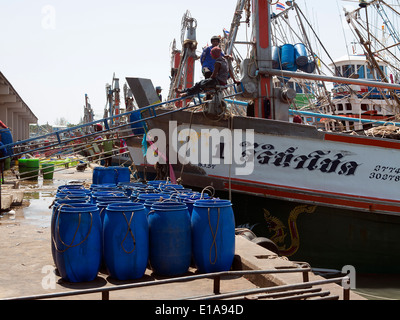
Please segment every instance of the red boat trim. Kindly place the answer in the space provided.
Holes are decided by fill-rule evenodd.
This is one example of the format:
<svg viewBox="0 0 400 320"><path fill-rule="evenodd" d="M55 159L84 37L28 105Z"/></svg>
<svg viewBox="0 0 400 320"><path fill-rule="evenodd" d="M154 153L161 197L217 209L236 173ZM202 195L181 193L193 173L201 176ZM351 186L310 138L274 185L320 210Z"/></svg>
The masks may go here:
<svg viewBox="0 0 400 320"><path fill-rule="evenodd" d="M383 140L370 139L366 138L351 136L327 134L325 134L325 140L328 141L340 142L345 143L362 145L379 147L383 148L396 149L400 149L400 143L398 142L394 142Z"/></svg>
<svg viewBox="0 0 400 320"><path fill-rule="evenodd" d="M324 204L365 210L373 212L376 211L380 211L396 213L400 213L400 201L396 201L388 199L382 199L369 197L355 196L343 194L290 187L269 184L232 178L231 180L236 182L250 184L252 186L235 183L231 183L231 189L248 193L263 194L269 196L286 199L320 203ZM226 180L226 177L214 176L209 175L212 177ZM373 201L387 202L387 204L375 202ZM228 188L228 182L225 182L225 187ZM288 190L279 190L275 188L286 189Z"/></svg>

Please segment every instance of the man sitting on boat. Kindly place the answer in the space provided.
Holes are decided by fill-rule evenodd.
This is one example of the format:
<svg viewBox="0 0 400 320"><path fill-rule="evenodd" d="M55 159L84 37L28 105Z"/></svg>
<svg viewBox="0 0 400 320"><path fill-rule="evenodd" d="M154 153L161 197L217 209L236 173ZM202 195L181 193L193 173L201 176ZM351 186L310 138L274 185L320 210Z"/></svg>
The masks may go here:
<svg viewBox="0 0 400 320"><path fill-rule="evenodd" d="M231 68L229 68L229 64L225 57L221 55L222 49L216 46L211 51L211 55L215 60L215 64L213 73L209 79L202 80L196 83L193 87L184 89L185 90L174 89L177 93L181 94L180 97L192 96L201 92L205 90L214 89L218 86L226 86L229 76L234 82L234 83L238 84L241 82L236 80Z"/></svg>
<svg viewBox="0 0 400 320"><path fill-rule="evenodd" d="M211 50L216 47L219 46L221 39L217 36L213 36L211 39L211 43L212 45L207 47L204 49L200 58L200 61L202 65L202 72L205 78L207 79L211 77L214 70L215 59L211 56ZM224 56L224 55L221 51L221 55Z"/></svg>

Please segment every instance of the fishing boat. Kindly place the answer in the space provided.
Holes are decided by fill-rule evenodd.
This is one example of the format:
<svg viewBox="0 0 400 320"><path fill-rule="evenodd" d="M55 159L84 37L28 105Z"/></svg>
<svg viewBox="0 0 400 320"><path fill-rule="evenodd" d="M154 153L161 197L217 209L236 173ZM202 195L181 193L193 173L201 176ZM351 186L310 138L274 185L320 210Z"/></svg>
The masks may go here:
<svg viewBox="0 0 400 320"><path fill-rule="evenodd" d="M140 173L146 178L170 179L191 188L213 187L219 196L233 199L237 225L247 225L257 234L273 241L282 255L294 260L304 259L316 267L341 268L346 265L353 265L358 272L397 272L400 254L396 249L400 227L400 201L398 191L400 180L400 141L389 139L322 131L315 127L291 122L289 108L295 97L295 89L274 86L274 77L294 78L331 83L376 87L386 90L400 90L398 84L286 70L277 70L272 66L271 21L271 5L268 1L254 0L250 7L247 1L238 1L225 49L227 54L232 54L238 26L243 13L251 24L254 40L244 44L251 47L251 55L234 67L240 70L241 86L230 85L215 90L213 99L205 101L200 94L184 101L173 99L157 105L145 79L126 78L137 99L145 98L154 107L139 109L142 118L131 125L145 124L146 134L127 139L128 149ZM194 49L194 38L187 38L181 52L181 62L188 64ZM180 62L175 70L185 69ZM182 72L177 75L185 77L186 73Z"/></svg>

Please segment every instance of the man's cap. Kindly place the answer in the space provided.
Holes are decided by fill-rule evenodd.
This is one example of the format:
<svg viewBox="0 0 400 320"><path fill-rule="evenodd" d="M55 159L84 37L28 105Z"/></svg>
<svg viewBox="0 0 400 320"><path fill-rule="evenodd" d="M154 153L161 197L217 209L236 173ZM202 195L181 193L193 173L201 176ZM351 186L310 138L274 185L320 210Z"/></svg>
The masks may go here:
<svg viewBox="0 0 400 320"><path fill-rule="evenodd" d="M220 56L222 51L220 47L217 46L215 47L211 50L211 55L216 56Z"/></svg>

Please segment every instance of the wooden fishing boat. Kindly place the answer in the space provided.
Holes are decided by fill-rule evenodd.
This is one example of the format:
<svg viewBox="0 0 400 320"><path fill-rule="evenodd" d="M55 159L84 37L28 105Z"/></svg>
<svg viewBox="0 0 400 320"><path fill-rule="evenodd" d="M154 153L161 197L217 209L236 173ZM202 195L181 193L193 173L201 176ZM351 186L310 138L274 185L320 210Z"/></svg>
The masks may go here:
<svg viewBox="0 0 400 320"><path fill-rule="evenodd" d="M213 100L201 103L194 108L178 109L174 101L166 107L156 105L156 116L147 109L141 111L142 119L147 119L145 141L142 136L127 139L127 143L136 168L147 178L167 178L179 181L189 188L202 188L212 185L219 196L233 199L237 225L247 225L259 236L267 237L275 242L281 254L293 260L306 260L316 267L341 268L346 265L353 265L358 272L397 272L397 265L400 261L400 254L396 249L400 227L400 198L397 190L400 182L400 141L388 139L345 134L322 131L312 126L289 122L289 106L294 93L286 88L273 88L273 76L296 77L328 82L363 85L374 85L393 90L400 90L400 85L388 83L378 83L366 80L336 77L326 77L286 70L274 70L272 66L270 36L270 5L267 1L255 0L252 5L254 43L253 48L254 61L244 61L242 65L242 86L236 88L236 93L223 96L218 89ZM248 103L246 114L235 114L226 111L227 99L239 99ZM235 13L242 12L246 1L239 1ZM137 78L136 84L130 86L133 92L141 85ZM236 33L234 25L229 34Z"/></svg>

